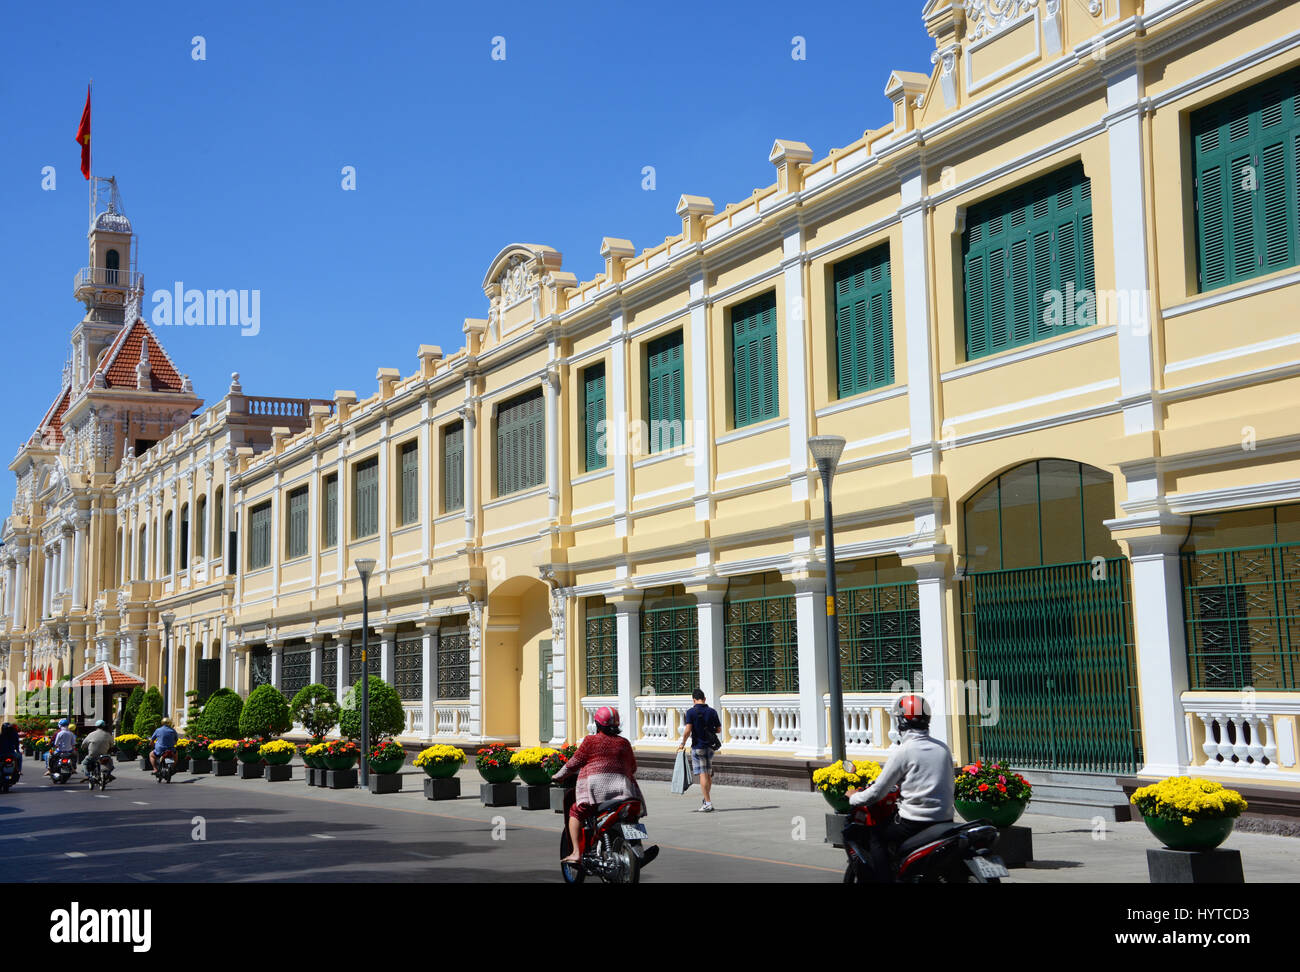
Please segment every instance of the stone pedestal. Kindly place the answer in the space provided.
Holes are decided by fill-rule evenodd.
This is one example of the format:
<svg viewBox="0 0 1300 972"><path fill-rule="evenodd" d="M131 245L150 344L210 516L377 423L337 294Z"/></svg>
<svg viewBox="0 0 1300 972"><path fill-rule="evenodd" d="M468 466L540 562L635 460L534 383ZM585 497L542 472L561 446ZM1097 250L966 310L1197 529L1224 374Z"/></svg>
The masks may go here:
<svg viewBox="0 0 1300 972"><path fill-rule="evenodd" d="M1220 848L1208 851L1184 851L1161 848L1147 850L1149 879L1151 884L1244 884L1244 875L1240 851Z"/></svg>
<svg viewBox="0 0 1300 972"><path fill-rule="evenodd" d="M330 789L349 789L357 787L357 771L355 767L347 770L324 770L325 777L324 786Z"/></svg>
<svg viewBox="0 0 1300 972"><path fill-rule="evenodd" d="M1011 826L999 829L999 837L993 849L993 853L1000 857L1005 865L1009 868L1024 867L1033 861L1032 829L1028 827L1020 826Z"/></svg>
<svg viewBox="0 0 1300 972"><path fill-rule="evenodd" d="M565 812L566 789L559 787L552 787L550 790L549 800L550 808L553 812L561 814Z"/></svg>
<svg viewBox="0 0 1300 972"><path fill-rule="evenodd" d="M213 761L210 759L193 759L191 762L190 772L195 775L206 775L211 773L213 768Z"/></svg>
<svg viewBox="0 0 1300 972"><path fill-rule="evenodd" d="M143 755L139 757L139 763L141 770L147 773L154 772L148 755Z"/></svg>
<svg viewBox="0 0 1300 972"><path fill-rule="evenodd" d="M398 773L379 774L372 771L369 776L368 789L373 794L385 794L399 792L402 788L402 775Z"/></svg>
<svg viewBox="0 0 1300 972"><path fill-rule="evenodd" d="M483 805L488 807L511 806L516 805L516 792L517 786L514 782L506 783L485 783L480 785L480 798Z"/></svg>
<svg viewBox="0 0 1300 972"><path fill-rule="evenodd" d="M425 778L424 783L424 793L427 800L446 800L459 798L461 794L461 786L459 778L455 777L447 778Z"/></svg>
<svg viewBox="0 0 1300 972"><path fill-rule="evenodd" d="M843 830L849 818L849 814L833 813L825 814L826 830L825 842L839 848L844 847Z"/></svg>
<svg viewBox="0 0 1300 972"><path fill-rule="evenodd" d="M235 761L231 760L215 760L213 763L214 775L219 777L226 776L234 776L237 771L237 765Z"/></svg>
<svg viewBox="0 0 1300 972"><path fill-rule="evenodd" d="M287 781L292 779L292 765L287 763L275 765L267 764L264 768L263 778L267 781L276 782Z"/></svg>
<svg viewBox="0 0 1300 972"><path fill-rule="evenodd" d="M174 769L174 773L184 773L189 772L191 762L189 758L183 758L176 761Z"/></svg>
<svg viewBox="0 0 1300 972"><path fill-rule="evenodd" d="M321 771L314 767L306 767L305 772L305 779L308 786L317 786L321 784L318 781L318 775Z"/></svg>
<svg viewBox="0 0 1300 972"><path fill-rule="evenodd" d="M533 785L524 784L517 787L516 802L519 807L524 810L546 810L550 808L550 794L552 790L549 784Z"/></svg>
<svg viewBox="0 0 1300 972"><path fill-rule="evenodd" d="M238 762L238 775L240 779L259 779L263 778L263 764L259 762L248 763L250 762Z"/></svg>

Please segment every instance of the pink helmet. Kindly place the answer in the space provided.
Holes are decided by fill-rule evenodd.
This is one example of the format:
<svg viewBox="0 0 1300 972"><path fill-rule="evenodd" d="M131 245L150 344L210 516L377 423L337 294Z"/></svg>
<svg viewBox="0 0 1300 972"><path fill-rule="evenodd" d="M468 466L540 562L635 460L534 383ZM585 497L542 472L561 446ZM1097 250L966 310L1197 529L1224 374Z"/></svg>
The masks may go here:
<svg viewBox="0 0 1300 972"><path fill-rule="evenodd" d="M621 724L618 710L610 706L601 706L593 713L593 721L597 726L606 728L613 727L617 727Z"/></svg>

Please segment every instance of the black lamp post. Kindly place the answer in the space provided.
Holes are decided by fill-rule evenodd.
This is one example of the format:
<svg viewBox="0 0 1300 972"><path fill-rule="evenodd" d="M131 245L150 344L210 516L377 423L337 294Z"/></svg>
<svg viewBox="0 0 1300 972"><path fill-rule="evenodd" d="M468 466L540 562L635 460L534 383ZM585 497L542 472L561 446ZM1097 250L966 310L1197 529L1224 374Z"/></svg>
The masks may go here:
<svg viewBox="0 0 1300 972"><path fill-rule="evenodd" d="M363 599L362 656L362 706L361 710L362 728L362 751L360 765L360 786L367 789L369 780L369 767L368 762L370 746L369 703L368 676L369 672L368 655L368 582L377 562L372 558L356 558L355 565L361 578Z"/></svg>
<svg viewBox="0 0 1300 972"><path fill-rule="evenodd" d="M831 494L831 484L838 462L847 441L842 436L820 435L808 438L808 445L821 477L824 502L824 529L827 564L827 590L825 606L827 626L828 675L829 685L832 759L838 761L845 760L844 720L839 649L839 640L836 613L836 571Z"/></svg>

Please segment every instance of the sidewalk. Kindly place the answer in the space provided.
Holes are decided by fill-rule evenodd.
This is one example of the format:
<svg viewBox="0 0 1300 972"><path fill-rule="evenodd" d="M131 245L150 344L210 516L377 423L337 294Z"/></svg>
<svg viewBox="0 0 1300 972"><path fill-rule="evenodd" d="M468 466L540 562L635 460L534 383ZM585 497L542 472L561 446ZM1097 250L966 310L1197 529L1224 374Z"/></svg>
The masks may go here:
<svg viewBox="0 0 1300 972"><path fill-rule="evenodd" d="M640 781L650 809L646 821L652 841L670 849L729 858L737 863L752 860L783 864L802 872L797 879L837 881L845 868L843 852L824 843L826 804L817 793L732 786L713 786L714 813L696 813L700 798L697 786L684 796L672 795L665 781ZM1033 829L1035 861L1028 867L1013 869L1007 883L1147 883L1146 849L1160 846L1141 821L1093 825L1087 820L1026 813L1018 823ZM408 766L403 770L403 792L379 796L362 790L330 790L306 786L303 766L295 761L292 782L272 783L211 776L202 778L202 785L239 788L258 787L258 792L325 803L367 804L378 813L392 812L426 814L434 827L438 820L479 822L486 828L503 823L507 826L559 833L561 816L549 811L525 811L515 807L486 808L478 800L480 778L472 767L459 773L463 795L455 801L428 801L423 794L424 775ZM1234 832L1223 846L1241 851L1246 881L1294 883L1300 879L1300 839L1259 834Z"/></svg>

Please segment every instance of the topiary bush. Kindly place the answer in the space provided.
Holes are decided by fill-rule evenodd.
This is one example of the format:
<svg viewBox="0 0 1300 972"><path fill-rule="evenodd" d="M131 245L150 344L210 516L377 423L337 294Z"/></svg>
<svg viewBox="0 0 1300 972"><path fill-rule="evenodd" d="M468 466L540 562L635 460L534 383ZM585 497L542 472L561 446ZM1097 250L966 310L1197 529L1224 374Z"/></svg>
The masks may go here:
<svg viewBox="0 0 1300 972"><path fill-rule="evenodd" d="M303 726L314 739L322 737L339 723L340 709L333 691L323 684L314 683L305 686L296 693L289 706L292 719Z"/></svg>
<svg viewBox="0 0 1300 972"><path fill-rule="evenodd" d="M163 715L163 701L160 691L155 687L150 687L143 697L136 714L132 726L134 733L144 739L149 739L161 723Z"/></svg>
<svg viewBox="0 0 1300 972"><path fill-rule="evenodd" d="M216 690L206 701L199 722L198 732L211 739L236 739L240 737L240 718L244 704L240 696L231 689L222 687Z"/></svg>
<svg viewBox="0 0 1300 972"><path fill-rule="evenodd" d="M378 676L372 675L369 679L369 693L370 743L372 747L385 738L399 733L405 728L405 718L400 698L396 690ZM360 740L362 734L360 681L344 695L339 721L340 732L348 738Z"/></svg>
<svg viewBox="0 0 1300 972"><path fill-rule="evenodd" d="M275 686L267 684L259 686L252 691L244 704L239 720L239 732L243 738L266 738L287 732L292 724L288 703L282 693Z"/></svg>
<svg viewBox="0 0 1300 972"><path fill-rule="evenodd" d="M122 726L129 730L134 726L135 719L146 693L142 686L136 686L127 698L122 719Z"/></svg>

